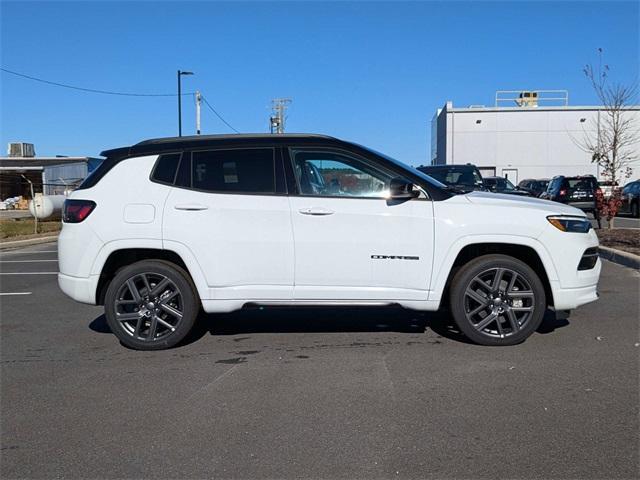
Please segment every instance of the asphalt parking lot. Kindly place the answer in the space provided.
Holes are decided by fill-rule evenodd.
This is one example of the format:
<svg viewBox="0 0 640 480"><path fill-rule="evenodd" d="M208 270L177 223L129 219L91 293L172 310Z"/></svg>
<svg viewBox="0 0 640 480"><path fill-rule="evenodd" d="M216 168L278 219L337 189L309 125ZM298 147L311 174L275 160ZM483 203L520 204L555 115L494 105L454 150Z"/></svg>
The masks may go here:
<svg viewBox="0 0 640 480"><path fill-rule="evenodd" d="M447 315L423 315L395 309L271 309L202 317L203 328L187 345L165 352L137 352L123 348L109 331L100 308L76 304L57 289L55 243L0 252L1 352L1 477L6 478L613 478L639 478L639 311L640 273L605 261L600 286L601 300L573 312L567 320L549 313L540 331L520 346L505 348L478 347L464 342L448 324Z"/></svg>

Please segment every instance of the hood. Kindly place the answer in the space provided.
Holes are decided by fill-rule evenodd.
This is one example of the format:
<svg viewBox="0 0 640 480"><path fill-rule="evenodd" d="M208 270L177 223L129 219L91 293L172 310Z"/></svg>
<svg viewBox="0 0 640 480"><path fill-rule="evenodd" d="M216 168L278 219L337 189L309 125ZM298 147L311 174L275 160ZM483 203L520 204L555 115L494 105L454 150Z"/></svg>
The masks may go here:
<svg viewBox="0 0 640 480"><path fill-rule="evenodd" d="M475 191L464 195L470 202L474 204L496 206L507 206L513 208L520 208L541 210L552 214L557 214L586 217L585 213L577 208L556 202L541 199L528 196L524 196Z"/></svg>

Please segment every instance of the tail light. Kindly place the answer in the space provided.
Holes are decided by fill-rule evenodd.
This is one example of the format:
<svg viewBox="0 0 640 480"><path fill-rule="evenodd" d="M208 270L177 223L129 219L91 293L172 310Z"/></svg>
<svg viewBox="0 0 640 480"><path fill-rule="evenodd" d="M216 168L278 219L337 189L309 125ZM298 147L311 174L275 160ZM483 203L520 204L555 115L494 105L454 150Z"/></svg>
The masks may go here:
<svg viewBox="0 0 640 480"><path fill-rule="evenodd" d="M566 189L562 189L559 191L559 195L563 196L567 194L567 190Z"/></svg>
<svg viewBox="0 0 640 480"><path fill-rule="evenodd" d="M63 212L63 223L79 223L85 220L94 209L96 206L95 202L88 200L82 200L68 199L64 201Z"/></svg>

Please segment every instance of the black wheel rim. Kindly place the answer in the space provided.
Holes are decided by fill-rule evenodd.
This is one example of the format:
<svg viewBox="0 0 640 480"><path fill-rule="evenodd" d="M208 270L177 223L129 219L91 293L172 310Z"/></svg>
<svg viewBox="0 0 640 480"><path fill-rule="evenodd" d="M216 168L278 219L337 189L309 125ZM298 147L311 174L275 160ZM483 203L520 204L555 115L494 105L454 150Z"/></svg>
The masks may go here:
<svg viewBox="0 0 640 480"><path fill-rule="evenodd" d="M473 278L466 288L464 298L464 309L466 318L477 331L484 335L499 338L509 337L520 332L530 320L534 312L535 304L535 295L528 280L521 274L513 270L505 268L492 268L484 271Z"/></svg>
<svg viewBox="0 0 640 480"><path fill-rule="evenodd" d="M123 331L137 340L147 342L156 342L165 338L175 331L182 320L184 312L183 298L182 293L175 283L165 276L158 273L149 272L134 275L126 280L117 291L115 303L116 320Z"/></svg>

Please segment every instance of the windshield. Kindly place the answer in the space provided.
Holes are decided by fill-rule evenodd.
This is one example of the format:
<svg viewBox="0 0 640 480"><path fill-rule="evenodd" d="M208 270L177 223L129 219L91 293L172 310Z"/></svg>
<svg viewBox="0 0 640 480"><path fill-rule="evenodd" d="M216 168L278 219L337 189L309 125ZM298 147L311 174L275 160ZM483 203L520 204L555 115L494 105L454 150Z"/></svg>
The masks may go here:
<svg viewBox="0 0 640 480"><path fill-rule="evenodd" d="M595 190L595 186L596 182L594 178L568 178L569 188L572 190L582 190L591 191Z"/></svg>
<svg viewBox="0 0 640 480"><path fill-rule="evenodd" d="M514 190L516 189L514 185L509 181L511 180L505 179L505 190Z"/></svg>

